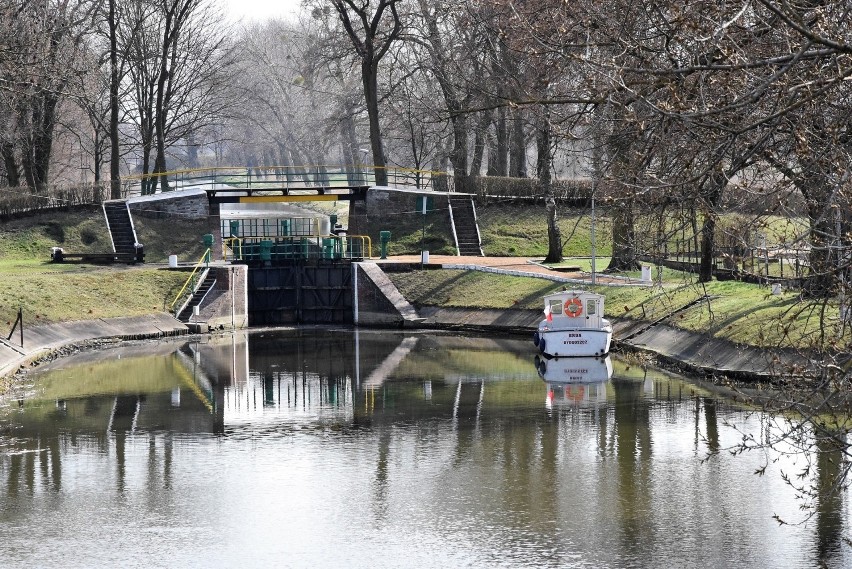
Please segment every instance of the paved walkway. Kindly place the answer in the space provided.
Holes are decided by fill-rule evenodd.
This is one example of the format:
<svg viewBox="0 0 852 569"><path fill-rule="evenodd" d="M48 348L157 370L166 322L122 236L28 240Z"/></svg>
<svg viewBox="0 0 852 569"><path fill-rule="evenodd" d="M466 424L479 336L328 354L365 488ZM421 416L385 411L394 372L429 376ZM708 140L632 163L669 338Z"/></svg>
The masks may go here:
<svg viewBox="0 0 852 569"><path fill-rule="evenodd" d="M585 284L591 284L591 274L583 271L568 271L556 270L545 266L533 259L526 257L490 257L470 256L430 255L428 265L432 267L439 266L446 269L455 269L478 270L518 276L527 276L537 278L544 278L557 282ZM598 273L595 280L601 284L620 286L650 286L650 282L619 276L614 276ZM377 259L371 259L380 265L400 263L411 264L420 264L422 258L418 255L403 255L391 257L385 260Z"/></svg>

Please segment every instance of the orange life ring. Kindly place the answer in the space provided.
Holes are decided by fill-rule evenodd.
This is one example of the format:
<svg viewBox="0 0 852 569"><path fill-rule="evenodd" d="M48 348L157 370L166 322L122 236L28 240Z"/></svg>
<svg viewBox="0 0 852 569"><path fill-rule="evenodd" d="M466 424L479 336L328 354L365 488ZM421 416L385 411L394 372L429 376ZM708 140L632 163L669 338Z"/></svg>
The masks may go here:
<svg viewBox="0 0 852 569"><path fill-rule="evenodd" d="M564 311L567 316L573 317L577 317L582 315L583 308L581 298L575 297L570 299L565 302Z"/></svg>

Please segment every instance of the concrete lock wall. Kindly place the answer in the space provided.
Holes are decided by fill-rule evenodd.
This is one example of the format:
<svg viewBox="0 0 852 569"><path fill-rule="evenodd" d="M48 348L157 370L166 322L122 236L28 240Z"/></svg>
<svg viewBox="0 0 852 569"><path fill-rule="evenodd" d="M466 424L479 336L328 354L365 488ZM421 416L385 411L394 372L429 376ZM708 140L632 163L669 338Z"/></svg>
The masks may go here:
<svg viewBox="0 0 852 569"><path fill-rule="evenodd" d="M367 193L366 201L350 201L348 234L353 235L368 235L373 239L374 249L374 255L378 253L379 229L394 230L394 220L403 215L413 216L417 195L428 195L433 201L433 208L440 212L447 212L448 202L447 194L425 190L415 191L384 190L376 188L372 188ZM447 215L444 213L432 215ZM371 216L368 212L375 212Z"/></svg>
<svg viewBox="0 0 852 569"><path fill-rule="evenodd" d="M182 219L205 219L210 215L207 195L202 193L194 195L181 195L163 198L161 193L154 199L135 198L127 202L132 216L155 219L163 219L178 215Z"/></svg>
<svg viewBox="0 0 852 569"><path fill-rule="evenodd" d="M403 296L393 283L376 263L368 262L354 264L353 285L355 292L353 307L355 313L354 320L357 326L396 326L403 327L411 325L420 321L417 311Z"/></svg>
<svg viewBox="0 0 852 569"><path fill-rule="evenodd" d="M191 324L195 323L200 332L219 329L242 329L248 327L248 289L247 285L248 267L244 265L233 265L221 267L210 267L210 273L216 278L216 283L205 298L199 310L198 316L192 318Z"/></svg>

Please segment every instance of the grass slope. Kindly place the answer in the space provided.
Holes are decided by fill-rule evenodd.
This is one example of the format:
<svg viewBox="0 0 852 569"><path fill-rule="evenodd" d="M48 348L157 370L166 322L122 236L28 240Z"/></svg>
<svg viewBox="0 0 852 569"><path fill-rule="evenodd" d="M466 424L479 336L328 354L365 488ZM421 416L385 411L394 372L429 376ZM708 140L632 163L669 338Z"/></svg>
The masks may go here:
<svg viewBox="0 0 852 569"><path fill-rule="evenodd" d="M669 325L731 341L766 348L848 348L852 338L849 330L840 325L837 302L806 302L795 294L772 295L767 288L738 282L712 282L702 286L682 280L660 287L585 287L606 295L606 314L611 317L653 321L664 318ZM563 285L537 278L515 277L490 273L455 270L427 270L408 273L390 273L390 278L406 298L418 307L423 305L472 308L499 308L542 309L541 296L562 289ZM703 301L685 310L679 310L698 299Z"/></svg>
<svg viewBox="0 0 852 569"><path fill-rule="evenodd" d="M164 304L170 303L188 275L184 272L159 270L148 265L132 266L123 265L103 266L79 264L55 264L50 262L50 247L60 246L69 252L105 252L113 250L102 210L96 206L25 216L0 222L0 325L11 325L21 307L26 325L86 319L141 315L164 310ZM196 228L177 230L174 224L155 224L146 246L146 261L165 261L171 246L198 241L197 256L201 255L200 236L195 236Z"/></svg>

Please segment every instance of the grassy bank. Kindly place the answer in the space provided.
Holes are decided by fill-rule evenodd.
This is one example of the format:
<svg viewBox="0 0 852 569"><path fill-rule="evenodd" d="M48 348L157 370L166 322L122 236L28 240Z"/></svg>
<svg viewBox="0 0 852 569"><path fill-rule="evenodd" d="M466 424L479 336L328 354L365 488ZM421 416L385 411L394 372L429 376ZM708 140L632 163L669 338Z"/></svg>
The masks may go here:
<svg viewBox="0 0 852 569"><path fill-rule="evenodd" d="M50 263L50 247L60 246L69 252L104 252L113 250L101 208L87 207L16 218L0 224L0 325L11 325L21 307L26 325L64 321L141 315L163 310L166 303L170 303L188 275L182 272L159 270L149 265L132 266L122 265L102 266ZM167 220L138 223L139 234L146 246L146 261L163 263L171 250L188 250L187 257L201 254L200 228L193 224L183 225L179 231Z"/></svg>
<svg viewBox="0 0 852 569"><path fill-rule="evenodd" d="M58 246L76 252L111 250L101 208L83 208L70 211L30 216L0 222L0 322L12 322L20 306L28 322L51 322L143 314L163 310L183 283L185 273L158 270L149 266L99 266L49 263L50 246ZM695 285L694 276L665 269L662 273L664 287L594 287L607 295L607 315L614 317L651 321L665 318L667 324L740 343L764 347L821 348L849 348L850 331L839 326L839 307L835 301L802 301L794 291L775 296L765 287L737 282L711 282L705 286ZM416 305L540 309L541 296L562 286L540 279L503 276L485 273L443 270L393 274L392 278L406 297ZM486 209L480 220L484 235L493 242L492 252L532 255L546 237L542 218L534 207L513 210L504 204ZM165 262L169 254L178 254L182 261L195 261L202 253L201 235L209 231L205 221L135 220L149 262ZM573 234L578 254L588 255L587 228L578 216ZM589 259L567 259L568 263L588 268ZM421 236L413 224L408 239ZM605 266L606 258L599 258L598 270ZM681 309L699 298L704 300L686 309ZM531 220L541 219L541 228ZM606 255L606 244L598 252ZM606 236L605 224L598 226Z"/></svg>
<svg viewBox="0 0 852 569"><path fill-rule="evenodd" d="M838 316L839 307L833 302L805 302L795 293L772 294L768 288L732 281L707 283L705 287L682 280L671 279L662 287L611 287L607 286L583 287L606 295L606 314L611 317L650 321L665 319L666 324L717 338L764 348L834 349L848 346L852 339L849 329L841 327ZM390 274L393 281L407 299L417 306L423 305L471 308L514 308L540 310L542 295L562 289L563 285L540 279L455 270L428 270ZM683 308L700 299L697 303L688 308Z"/></svg>

